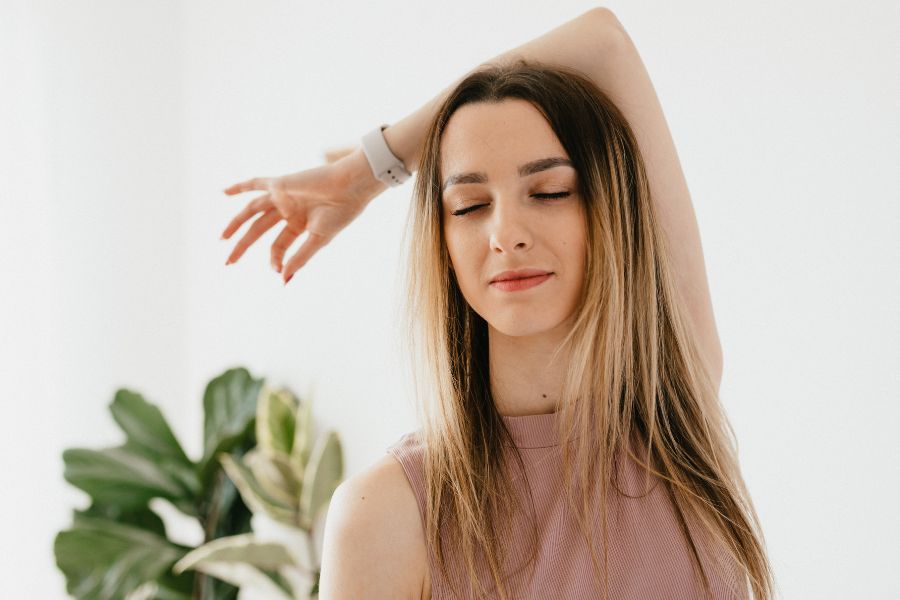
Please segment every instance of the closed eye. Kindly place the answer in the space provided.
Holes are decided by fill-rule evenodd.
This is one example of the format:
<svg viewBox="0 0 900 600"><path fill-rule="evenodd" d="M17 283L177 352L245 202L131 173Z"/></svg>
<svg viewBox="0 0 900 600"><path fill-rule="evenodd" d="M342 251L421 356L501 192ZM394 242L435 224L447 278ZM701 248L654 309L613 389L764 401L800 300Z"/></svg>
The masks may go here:
<svg viewBox="0 0 900 600"><path fill-rule="evenodd" d="M570 192L565 192L532 194L531 197L545 199L549 200L562 198L570 195ZM456 216L463 216L466 214L484 206L484 204L480 204L451 212L451 215Z"/></svg>

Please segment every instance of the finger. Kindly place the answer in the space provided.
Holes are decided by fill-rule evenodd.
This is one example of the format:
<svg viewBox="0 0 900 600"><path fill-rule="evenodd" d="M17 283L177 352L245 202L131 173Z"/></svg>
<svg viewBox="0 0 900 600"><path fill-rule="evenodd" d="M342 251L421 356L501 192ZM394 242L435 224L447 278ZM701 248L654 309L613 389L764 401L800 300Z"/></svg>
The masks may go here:
<svg viewBox="0 0 900 600"><path fill-rule="evenodd" d="M285 219L291 217L287 225L278 236L272 246L270 254L270 265L281 274L283 258L287 249L306 228L306 221L305 214L289 215L285 212L288 205L284 191L284 182L281 178L269 181L269 190L272 197L273 203Z"/></svg>
<svg viewBox="0 0 900 600"><path fill-rule="evenodd" d="M297 270L303 267L308 261L318 250L329 242L331 239L313 232L309 232L307 237L301 246L284 267L283 278L286 284Z"/></svg>
<svg viewBox="0 0 900 600"><path fill-rule="evenodd" d="M332 163L352 153L357 148L354 146L347 147L326 149L323 154L323 157L328 164Z"/></svg>
<svg viewBox="0 0 900 600"><path fill-rule="evenodd" d="M223 231L222 235L222 239L227 239L249 219L258 212L266 210L273 207L269 194L265 194L256 198L237 214Z"/></svg>
<svg viewBox="0 0 900 600"><path fill-rule="evenodd" d="M301 222L293 220L290 225L285 227L276 239L271 248L271 264L277 273L281 273L283 260L286 251L297 238L301 234L305 231L306 225L305 220Z"/></svg>
<svg viewBox="0 0 900 600"><path fill-rule="evenodd" d="M268 186L269 177L258 177L236 183L224 189L224 193L230 195L253 190L266 190Z"/></svg>
<svg viewBox="0 0 900 600"><path fill-rule="evenodd" d="M281 219L280 215L276 209L272 208L259 217L236 245L229 258L226 264L234 263L242 256L246 249Z"/></svg>

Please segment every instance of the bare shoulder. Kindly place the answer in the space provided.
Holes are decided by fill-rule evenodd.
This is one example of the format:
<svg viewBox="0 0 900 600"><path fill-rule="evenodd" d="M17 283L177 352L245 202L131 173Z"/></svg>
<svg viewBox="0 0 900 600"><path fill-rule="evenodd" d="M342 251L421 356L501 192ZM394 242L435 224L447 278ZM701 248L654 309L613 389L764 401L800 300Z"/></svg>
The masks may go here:
<svg viewBox="0 0 900 600"><path fill-rule="evenodd" d="M401 465L392 455L387 454L366 469L344 480L335 491L328 508L325 524L319 594L322 600L338 600L363 597L375 599L400 598L411 599L430 598L424 532L415 496Z"/></svg>

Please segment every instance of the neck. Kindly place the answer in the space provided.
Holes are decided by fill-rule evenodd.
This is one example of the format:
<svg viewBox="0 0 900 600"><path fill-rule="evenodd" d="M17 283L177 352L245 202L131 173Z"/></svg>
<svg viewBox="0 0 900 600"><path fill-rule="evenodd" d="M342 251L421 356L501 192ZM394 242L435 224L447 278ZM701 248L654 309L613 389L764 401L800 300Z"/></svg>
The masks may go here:
<svg viewBox="0 0 900 600"><path fill-rule="evenodd" d="M531 336L508 336L488 325L490 374L491 389L497 411L504 416L520 416L556 413L565 371L565 353L561 351L554 361L553 353L568 331L563 326Z"/></svg>

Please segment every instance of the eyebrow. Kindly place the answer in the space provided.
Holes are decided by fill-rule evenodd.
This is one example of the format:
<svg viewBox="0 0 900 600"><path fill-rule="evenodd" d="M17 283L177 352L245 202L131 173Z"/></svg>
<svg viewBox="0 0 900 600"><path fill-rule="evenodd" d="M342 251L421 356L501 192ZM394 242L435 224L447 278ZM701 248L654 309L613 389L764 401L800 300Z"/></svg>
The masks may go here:
<svg viewBox="0 0 900 600"><path fill-rule="evenodd" d="M519 166L518 171L519 176L523 177L559 166L568 166L574 168L570 160L563 157L551 157L534 160ZM442 191L455 184L480 183L486 183L488 179L487 174L483 172L467 172L452 175L446 179L442 187Z"/></svg>

